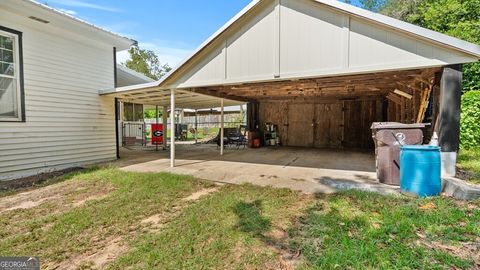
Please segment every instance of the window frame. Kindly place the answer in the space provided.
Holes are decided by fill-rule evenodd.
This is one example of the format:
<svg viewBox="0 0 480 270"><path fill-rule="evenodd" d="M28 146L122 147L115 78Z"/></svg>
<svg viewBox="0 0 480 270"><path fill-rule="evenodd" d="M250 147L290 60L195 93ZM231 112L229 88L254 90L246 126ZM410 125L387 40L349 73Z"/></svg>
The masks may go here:
<svg viewBox="0 0 480 270"><path fill-rule="evenodd" d="M12 29L0 25L0 34L5 36L14 38L15 42L14 46L15 68L15 72L17 72L17 76L13 78L15 78L17 82L17 103L18 117L0 117L0 122L26 122L25 111L25 103L24 84L23 61L23 45L22 32Z"/></svg>

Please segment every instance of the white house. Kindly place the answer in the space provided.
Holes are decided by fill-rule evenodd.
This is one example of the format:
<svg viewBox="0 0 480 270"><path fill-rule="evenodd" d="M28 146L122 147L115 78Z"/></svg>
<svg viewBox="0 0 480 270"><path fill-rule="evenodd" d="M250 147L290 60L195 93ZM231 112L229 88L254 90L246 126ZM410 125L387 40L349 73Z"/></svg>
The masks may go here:
<svg viewBox="0 0 480 270"><path fill-rule="evenodd" d="M106 160L116 159L114 108L114 97L100 97L97 91L115 87L116 65L116 52L128 49L135 41L107 31L36 2L28 0L1 0L0 6L0 180L4 180ZM132 75L120 67L121 85L140 83L141 80L132 81Z"/></svg>

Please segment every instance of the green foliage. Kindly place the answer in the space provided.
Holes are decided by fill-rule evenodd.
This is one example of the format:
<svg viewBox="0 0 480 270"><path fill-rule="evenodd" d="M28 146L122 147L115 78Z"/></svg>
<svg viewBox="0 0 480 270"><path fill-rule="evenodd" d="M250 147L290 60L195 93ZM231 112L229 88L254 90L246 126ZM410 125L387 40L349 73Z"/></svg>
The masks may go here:
<svg viewBox="0 0 480 270"><path fill-rule="evenodd" d="M176 176L163 173L151 174L124 172L114 168L104 168L71 175L69 180L63 182L61 186L51 186L52 194L58 194L60 198L50 200L52 195L45 194L46 201L37 207L2 213L0 232L0 249L3 254L37 254L47 266L48 262L57 264L71 258L90 251L105 239L110 239L126 236L135 237L132 233L132 228L136 229L140 228L140 220L158 213L171 213L172 207L187 203L181 199L196 191L210 185L187 176ZM98 200L90 201L77 206L73 204L97 194Z"/></svg>
<svg viewBox="0 0 480 270"><path fill-rule="evenodd" d="M419 12L420 3L425 2L425 0L387 0L384 5L380 10L381 13L388 16L402 20L403 21L412 22L416 19L414 19L420 11Z"/></svg>
<svg viewBox="0 0 480 270"><path fill-rule="evenodd" d="M295 207L299 207L301 200L298 193L283 189L262 188L249 185L228 185L220 188L218 192L202 197L198 202L189 202L189 207L183 210L177 218L165 224L158 233L145 233L140 241L135 242L135 248L117 259L109 269L284 269L276 266L279 257L274 250L280 245L275 238L269 236L274 228L281 232L281 224L289 224L296 214Z"/></svg>
<svg viewBox="0 0 480 270"><path fill-rule="evenodd" d="M476 146L480 145L480 91L469 91L462 96L462 104L461 123L461 127L460 138L462 147L467 149Z"/></svg>
<svg viewBox="0 0 480 270"><path fill-rule="evenodd" d="M366 9L377 12L386 4L388 0L359 0L360 3L362 7L363 7Z"/></svg>
<svg viewBox="0 0 480 270"><path fill-rule="evenodd" d="M141 49L137 46L133 46L129 49L130 59L123 64L129 68L145 75L146 76L155 80L158 80L171 70L171 67L167 64L161 64L159 60L157 55L153 51L149 50Z"/></svg>
<svg viewBox="0 0 480 270"><path fill-rule="evenodd" d="M298 269L312 270L317 269L470 269L476 265L474 259L467 254L459 256L444 246L460 247L470 241L474 241L480 234L478 224L480 216L480 211L475 205L471 203L472 211L451 199L438 197L422 199L401 197L387 197L372 193L358 192L345 192L343 193L320 197L316 202L301 219L300 228L292 232L297 246L304 258L304 263Z"/></svg>
<svg viewBox="0 0 480 270"><path fill-rule="evenodd" d="M458 160L458 165L460 169L467 171L467 173L461 178L475 184L480 184L480 146L476 146L478 147L474 147L467 149L461 149L459 153Z"/></svg>
<svg viewBox="0 0 480 270"><path fill-rule="evenodd" d="M362 7L374 11L378 11L383 14L392 17L411 23L436 31L461 39L474 43L480 44L480 0L360 0ZM464 64L464 91L479 90L480 86L480 63Z"/></svg>
<svg viewBox="0 0 480 270"><path fill-rule="evenodd" d="M144 111L144 119L156 119L156 109L149 109ZM162 112L163 111L159 110L159 118L162 118Z"/></svg>

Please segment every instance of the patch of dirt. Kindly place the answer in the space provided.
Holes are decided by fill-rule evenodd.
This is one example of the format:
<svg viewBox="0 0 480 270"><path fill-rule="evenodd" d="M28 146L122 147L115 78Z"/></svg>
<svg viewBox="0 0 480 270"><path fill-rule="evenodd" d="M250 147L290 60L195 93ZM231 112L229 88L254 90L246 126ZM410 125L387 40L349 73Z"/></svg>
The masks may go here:
<svg viewBox="0 0 480 270"><path fill-rule="evenodd" d="M274 227L267 235L265 241L268 245L270 249L277 253L277 261L272 261L268 262L265 266L266 269L274 269L291 270L296 269L301 260L301 255L299 251L293 252L289 247L290 236L285 229L278 227Z"/></svg>
<svg viewBox="0 0 480 270"><path fill-rule="evenodd" d="M423 239L415 240L415 245L425 247L432 250L440 250L466 260L473 260L474 264L473 269L480 269L480 238L473 242L462 242L457 245L451 245L435 241L431 241L421 237Z"/></svg>
<svg viewBox="0 0 480 270"><path fill-rule="evenodd" d="M463 180L468 180L472 179L475 175L473 172L462 169L458 167L456 169L456 173L455 177L456 177Z"/></svg>
<svg viewBox="0 0 480 270"><path fill-rule="evenodd" d="M68 173L79 171L86 168L80 167L73 167L65 169L56 171L43 173L27 177L6 181L0 181L0 190L20 189L34 186L52 178L61 176Z"/></svg>
<svg viewBox="0 0 480 270"><path fill-rule="evenodd" d="M148 232L156 232L162 229L165 224L178 217L182 209L188 205L183 203L183 204L176 205L169 209L168 213L158 214L153 215L146 218L140 221L140 224L143 225L143 229ZM197 201L201 198L211 194L218 191L218 187L211 188L205 188L193 193L186 197L181 199L180 202L192 202Z"/></svg>
<svg viewBox="0 0 480 270"><path fill-rule="evenodd" d="M288 216L288 219L279 220L275 221L276 225L264 236L264 241L272 251L278 254L277 256L277 260L268 262L265 266L265 269L271 269L292 270L297 268L302 259L300 250L292 250L291 246L290 246L292 239L287 230L293 226L298 226L298 219L303 213L303 211L310 201L311 197L312 196L302 195L298 201L288 207L288 211L293 214Z"/></svg>
<svg viewBox="0 0 480 270"><path fill-rule="evenodd" d="M128 251L128 245L123 241L122 237L112 237L104 240L97 241L99 245L93 249L88 252L55 266L51 266L47 265L48 269L49 268L60 270L75 269L105 269L107 265L111 263L121 255Z"/></svg>
<svg viewBox="0 0 480 270"><path fill-rule="evenodd" d="M19 202L18 204L14 204L10 207L2 210L1 201L0 204L0 213L11 211L19 209L28 209L36 207L47 201L57 199L61 196L53 196L48 198L43 198L36 200L30 200Z"/></svg>
<svg viewBox="0 0 480 270"><path fill-rule="evenodd" d="M108 197L110 195L108 194L91 194L85 198L82 199L77 201L72 204L73 207L79 207L85 205L87 202L97 200L101 200Z"/></svg>
<svg viewBox="0 0 480 270"><path fill-rule="evenodd" d="M59 212L72 207L77 207L81 206L87 202L93 200L98 200L107 197L114 189L113 185L102 183L83 181L69 181L55 184L49 186L36 189L1 198L0 199L0 213L2 213L22 209L31 209L46 203L53 203L55 206L54 211Z"/></svg>
<svg viewBox="0 0 480 270"><path fill-rule="evenodd" d="M480 182L476 181L476 180L480 179L480 174L467 170L457 167L456 169L456 173L455 177L465 181L469 184L474 185L480 185Z"/></svg>
<svg viewBox="0 0 480 270"><path fill-rule="evenodd" d="M429 210L436 209L436 205L432 202L429 202L427 203L420 206L419 205L419 209L425 210Z"/></svg>
<svg viewBox="0 0 480 270"><path fill-rule="evenodd" d="M209 188L203 189L194 193L187 197L182 199L184 201L196 201L200 199L202 197L218 191L218 188L214 187L215 188Z"/></svg>
<svg viewBox="0 0 480 270"><path fill-rule="evenodd" d="M167 224L179 216L184 208L188 206L187 202L191 202L199 200L200 198L218 191L217 187L212 188L205 188L193 193L186 197L179 200L181 202L175 205L166 212L152 215L140 220L139 224L131 226L127 235L113 237L106 239L97 239L92 242L90 251L86 253L76 256L60 266L51 267L54 269L103 269L105 268L116 259L130 250L130 248L124 241L129 237L136 236L142 233L152 233L159 232ZM91 197L89 197L84 200L75 202L77 203L75 204L84 203Z"/></svg>
<svg viewBox="0 0 480 270"><path fill-rule="evenodd" d="M165 223L167 223L167 220L171 220L178 216L177 212L178 213L180 209L173 209L173 213L171 215L170 214L168 219L164 216L166 215L158 214L154 215L146 218L140 221L140 223L147 232L155 232L161 230L164 226Z"/></svg>

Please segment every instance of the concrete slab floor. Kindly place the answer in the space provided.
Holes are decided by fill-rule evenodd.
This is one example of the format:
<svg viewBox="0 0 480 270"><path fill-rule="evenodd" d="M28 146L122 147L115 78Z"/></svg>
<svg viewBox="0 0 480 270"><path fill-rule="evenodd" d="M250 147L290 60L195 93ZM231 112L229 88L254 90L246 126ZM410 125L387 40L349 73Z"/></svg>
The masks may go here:
<svg viewBox="0 0 480 270"><path fill-rule="evenodd" d="M288 188L309 194L318 193L331 193L339 190L352 188L384 193L396 193L398 189L377 183L376 179L374 153L364 152L288 147L267 147L256 149L242 148L238 149L226 148L224 156L219 156L219 150L216 145L198 144L176 144L176 168L170 168L169 151L161 150L155 152L154 148L139 150L130 150L122 147L121 158L116 163L122 170L138 172L167 172L192 175L198 178L218 182L236 184L249 183L262 186L270 186L280 188Z"/></svg>

